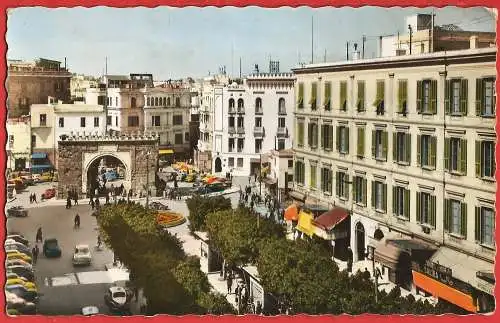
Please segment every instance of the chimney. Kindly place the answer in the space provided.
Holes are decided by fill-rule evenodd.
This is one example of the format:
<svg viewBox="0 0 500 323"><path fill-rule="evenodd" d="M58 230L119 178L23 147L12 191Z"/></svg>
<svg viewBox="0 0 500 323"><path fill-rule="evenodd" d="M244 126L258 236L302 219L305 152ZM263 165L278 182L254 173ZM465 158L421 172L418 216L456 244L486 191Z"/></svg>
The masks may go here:
<svg viewBox="0 0 500 323"><path fill-rule="evenodd" d="M474 49L479 48L478 36L476 35L474 35L470 37L470 49Z"/></svg>

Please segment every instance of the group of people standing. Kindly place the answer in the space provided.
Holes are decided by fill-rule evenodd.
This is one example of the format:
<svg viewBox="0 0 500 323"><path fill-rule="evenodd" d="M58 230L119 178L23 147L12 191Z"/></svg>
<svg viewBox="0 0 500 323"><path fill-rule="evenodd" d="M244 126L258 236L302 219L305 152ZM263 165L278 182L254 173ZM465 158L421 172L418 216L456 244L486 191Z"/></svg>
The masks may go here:
<svg viewBox="0 0 500 323"><path fill-rule="evenodd" d="M38 203L37 200L37 198L36 193L31 193L30 196L30 204L34 203Z"/></svg>

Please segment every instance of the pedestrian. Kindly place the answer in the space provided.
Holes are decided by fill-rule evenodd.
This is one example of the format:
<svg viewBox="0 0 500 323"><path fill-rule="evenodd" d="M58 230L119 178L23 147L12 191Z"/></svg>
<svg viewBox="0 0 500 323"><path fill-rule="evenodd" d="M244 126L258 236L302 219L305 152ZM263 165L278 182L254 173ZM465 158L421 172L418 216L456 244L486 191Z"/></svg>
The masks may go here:
<svg viewBox="0 0 500 323"><path fill-rule="evenodd" d="M39 203L37 201L36 193L33 193L33 199L35 203Z"/></svg>
<svg viewBox="0 0 500 323"><path fill-rule="evenodd" d="M352 250L350 246L348 246L347 253L347 270L350 274L352 272L353 258L353 254Z"/></svg>
<svg viewBox="0 0 500 323"><path fill-rule="evenodd" d="M233 273L229 272L227 278L227 289L228 295L232 293L232 289L233 279L232 274Z"/></svg>
<svg viewBox="0 0 500 323"><path fill-rule="evenodd" d="M78 205L78 196L76 192L76 190L73 195L74 199L74 205Z"/></svg>
<svg viewBox="0 0 500 323"><path fill-rule="evenodd" d="M252 183L251 182L251 176L249 176L248 180L248 184Z"/></svg>
<svg viewBox="0 0 500 323"><path fill-rule="evenodd" d="M79 229L80 227L80 218L79 214L76 214L75 218L74 219L74 224L75 228Z"/></svg>
<svg viewBox="0 0 500 323"><path fill-rule="evenodd" d="M67 197L66 208L66 209L70 209L71 207L71 201L70 197Z"/></svg>
<svg viewBox="0 0 500 323"><path fill-rule="evenodd" d="M100 249L101 247L101 243L102 243L100 234L98 234L97 239L97 248Z"/></svg>
<svg viewBox="0 0 500 323"><path fill-rule="evenodd" d="M257 180L257 174L255 171L254 176L254 182L258 181Z"/></svg>
<svg viewBox="0 0 500 323"><path fill-rule="evenodd" d="M29 200L30 200L30 204L34 203L33 202L33 197L32 193L30 193Z"/></svg>
<svg viewBox="0 0 500 323"><path fill-rule="evenodd" d="M38 250L39 252L38 245L36 245L32 248L33 264L36 264L38 256Z"/></svg>
<svg viewBox="0 0 500 323"><path fill-rule="evenodd" d="M42 229L43 228L39 227L36 234L36 240L37 244L38 242L42 242L43 240Z"/></svg>
<svg viewBox="0 0 500 323"><path fill-rule="evenodd" d="M106 206L108 203L109 205L109 200L110 200L109 196L109 192L106 192L105 201Z"/></svg>
<svg viewBox="0 0 500 323"><path fill-rule="evenodd" d="M370 280L371 276L369 271L368 270L366 266L363 273L363 277L367 280Z"/></svg>
<svg viewBox="0 0 500 323"><path fill-rule="evenodd" d="M94 210L95 206L94 200L91 198L90 201L91 209Z"/></svg>

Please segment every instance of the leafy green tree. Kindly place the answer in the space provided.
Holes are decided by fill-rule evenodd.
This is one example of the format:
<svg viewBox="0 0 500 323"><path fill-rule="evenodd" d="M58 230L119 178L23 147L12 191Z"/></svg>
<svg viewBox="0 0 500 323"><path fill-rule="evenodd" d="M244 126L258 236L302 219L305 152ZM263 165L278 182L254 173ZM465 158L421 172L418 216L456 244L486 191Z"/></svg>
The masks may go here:
<svg viewBox="0 0 500 323"><path fill-rule="evenodd" d="M191 232L198 231L205 231L205 226L206 218L209 213L226 210L231 210L232 206L230 199L223 196L207 197L197 194L186 200L186 202L189 212L189 228Z"/></svg>

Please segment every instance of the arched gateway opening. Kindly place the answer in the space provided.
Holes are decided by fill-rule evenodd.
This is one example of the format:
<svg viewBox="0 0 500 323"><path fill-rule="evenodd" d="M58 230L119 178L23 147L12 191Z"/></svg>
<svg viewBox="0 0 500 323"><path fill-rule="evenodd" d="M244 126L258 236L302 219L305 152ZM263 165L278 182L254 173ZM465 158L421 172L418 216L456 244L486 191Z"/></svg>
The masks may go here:
<svg viewBox="0 0 500 323"><path fill-rule="evenodd" d="M104 196L110 191L121 195L125 189L126 189L130 186L128 184L130 180L127 175L127 167L124 162L115 156L109 155L104 155L94 159L88 166L87 171L87 191L94 196Z"/></svg>

